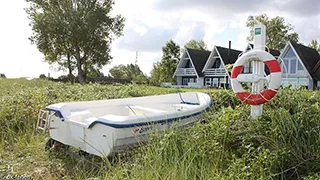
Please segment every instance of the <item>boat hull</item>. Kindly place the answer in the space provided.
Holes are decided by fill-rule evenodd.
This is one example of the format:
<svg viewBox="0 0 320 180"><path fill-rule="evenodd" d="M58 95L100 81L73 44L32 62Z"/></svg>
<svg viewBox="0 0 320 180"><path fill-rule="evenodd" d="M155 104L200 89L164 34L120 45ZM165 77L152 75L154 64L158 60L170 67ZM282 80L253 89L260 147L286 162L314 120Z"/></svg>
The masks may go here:
<svg viewBox="0 0 320 180"><path fill-rule="evenodd" d="M99 118L85 115L75 116L67 116L63 105L58 111L57 105L48 106L47 110L55 111L55 115L51 117L49 132L51 138L66 145L72 146L80 150L102 157L109 156L111 153L125 151L146 141L147 141L151 133L161 133L169 128L175 127L175 128L187 126L193 123L202 116L204 112L208 110L212 104L210 95L201 93L197 100L202 102L187 102L183 101L173 102L176 104L171 104L174 108L175 112L169 111L162 111L163 109L140 108L142 106L132 106L128 109L134 113L129 116L109 115L102 116ZM183 94L185 98L188 94ZM90 111L90 107L86 110ZM153 97L152 99L157 99Z"/></svg>

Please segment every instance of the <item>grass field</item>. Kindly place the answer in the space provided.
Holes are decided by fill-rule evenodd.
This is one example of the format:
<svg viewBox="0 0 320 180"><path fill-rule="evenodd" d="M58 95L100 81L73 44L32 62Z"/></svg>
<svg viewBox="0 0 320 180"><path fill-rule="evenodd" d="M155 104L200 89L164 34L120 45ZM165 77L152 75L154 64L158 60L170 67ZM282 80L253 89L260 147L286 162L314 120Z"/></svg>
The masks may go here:
<svg viewBox="0 0 320 180"><path fill-rule="evenodd" d="M318 91L310 92L298 89L297 90L281 89L273 100L264 105L264 115L256 120L249 119L250 106L243 104L235 97L231 91L223 90L215 90L213 107L205 116L205 121L199 121L194 126L181 130L170 129L162 135L154 134L150 137L150 142L146 145L125 153L116 154L111 157L103 159L95 157L75 158L67 153L52 153L44 151L45 144L49 137L40 133L35 133L35 125L39 109L53 103L68 101L76 101L133 97L189 91L207 91L209 90L164 88L142 85L109 85L89 84L83 86L50 82L42 80L6 79L0 79L0 179L8 177L30 177L34 179L86 179L90 178L107 179L301 179L319 179L320 161L320 113L319 109L320 95Z"/></svg>

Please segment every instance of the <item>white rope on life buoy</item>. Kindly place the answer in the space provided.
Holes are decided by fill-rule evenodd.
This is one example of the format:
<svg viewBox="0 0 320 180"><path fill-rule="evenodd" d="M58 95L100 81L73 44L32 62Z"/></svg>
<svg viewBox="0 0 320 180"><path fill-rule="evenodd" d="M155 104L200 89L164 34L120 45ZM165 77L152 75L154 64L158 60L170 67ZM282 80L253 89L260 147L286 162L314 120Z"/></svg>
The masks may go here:
<svg viewBox="0 0 320 180"><path fill-rule="evenodd" d="M244 54L238 58L232 70L231 75L231 82L232 88L237 97L243 102L247 104L254 105L259 105L269 101L274 97L281 84L282 75L281 68L278 62L273 55L265 51L261 50L253 50ZM251 94L244 90L242 86L238 77L241 73L243 69L245 64L252 60L257 60L261 61L269 68L270 72L270 81L268 87L264 90L258 93ZM250 78L251 77L256 78L266 79L263 77L258 76L260 75L251 74Z"/></svg>

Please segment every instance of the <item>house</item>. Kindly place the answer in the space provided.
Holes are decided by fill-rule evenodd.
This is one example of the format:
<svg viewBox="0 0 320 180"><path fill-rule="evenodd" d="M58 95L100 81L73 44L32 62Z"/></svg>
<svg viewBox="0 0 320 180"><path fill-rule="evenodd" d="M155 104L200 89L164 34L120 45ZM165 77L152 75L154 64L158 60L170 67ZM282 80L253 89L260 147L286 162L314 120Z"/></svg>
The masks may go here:
<svg viewBox="0 0 320 180"><path fill-rule="evenodd" d="M242 51L235 50L230 48L226 48L218 46L215 46L212 51L202 71L204 75L204 84L201 84L205 87L220 87L229 88L231 87L230 80L230 74L226 69L226 65L230 64L234 64L238 57L241 52Z"/></svg>
<svg viewBox="0 0 320 180"><path fill-rule="evenodd" d="M198 50L187 48L184 52L173 76L176 77L178 86L199 87L223 87L230 88L230 75L225 69L225 65L229 64L233 64L237 59L241 51L235 50L230 48L226 48L218 46L215 46L211 52L209 51Z"/></svg>
<svg viewBox="0 0 320 180"><path fill-rule="evenodd" d="M183 54L182 55L175 72L173 77L176 77L176 82L178 86L198 87L202 87L204 83L204 76L202 72L202 70L210 54L210 51L198 50L194 49L186 48Z"/></svg>
<svg viewBox="0 0 320 180"><path fill-rule="evenodd" d="M301 44L297 44L289 42L288 41L283 51L279 57L283 74L282 81L282 85L286 86L290 84L294 87L306 86L309 90L313 90L320 87L320 72L319 68L320 64L320 57L319 53L315 49L305 46Z"/></svg>

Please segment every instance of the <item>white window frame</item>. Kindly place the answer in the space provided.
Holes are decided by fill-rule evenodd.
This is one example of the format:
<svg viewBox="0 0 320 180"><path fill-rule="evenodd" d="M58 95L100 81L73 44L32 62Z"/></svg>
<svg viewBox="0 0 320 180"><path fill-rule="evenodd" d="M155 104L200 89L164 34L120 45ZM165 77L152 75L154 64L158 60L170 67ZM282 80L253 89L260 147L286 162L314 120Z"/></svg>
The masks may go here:
<svg viewBox="0 0 320 180"><path fill-rule="evenodd" d="M300 70L298 70L298 65L299 67L298 63L300 63L303 68L303 66L300 62L297 57L293 57L289 58L283 58L283 62L281 66L283 73L286 74L304 74L305 70L304 69ZM291 71L291 64L294 60L296 62L295 67L295 72L293 73ZM288 62L288 68L285 68L285 64L284 61L287 60Z"/></svg>

